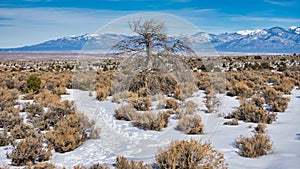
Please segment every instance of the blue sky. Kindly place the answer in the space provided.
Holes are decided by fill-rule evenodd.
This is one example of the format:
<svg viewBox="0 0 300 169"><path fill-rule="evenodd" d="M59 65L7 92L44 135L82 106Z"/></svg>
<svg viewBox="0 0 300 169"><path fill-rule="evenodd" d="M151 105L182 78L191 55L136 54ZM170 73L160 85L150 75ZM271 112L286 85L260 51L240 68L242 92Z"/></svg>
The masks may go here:
<svg viewBox="0 0 300 169"><path fill-rule="evenodd" d="M179 16L195 25L201 30L210 33L215 33L232 32L240 30L269 28L275 26L280 26L286 28L293 25L300 26L300 0L200 0L100 0L33 0L1 0L0 5L0 48L15 47L39 43L48 40L73 35L92 34L108 23L121 17L131 14L143 12L161 12Z"/></svg>

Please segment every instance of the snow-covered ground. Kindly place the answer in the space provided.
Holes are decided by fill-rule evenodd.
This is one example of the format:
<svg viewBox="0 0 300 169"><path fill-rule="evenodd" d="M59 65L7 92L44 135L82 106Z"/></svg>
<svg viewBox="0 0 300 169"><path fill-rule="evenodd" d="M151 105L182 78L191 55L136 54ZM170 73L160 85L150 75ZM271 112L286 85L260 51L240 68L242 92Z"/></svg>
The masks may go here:
<svg viewBox="0 0 300 169"><path fill-rule="evenodd" d="M115 108L119 106L109 101L98 102L94 97L89 97L89 92L74 90L69 90L70 95L63 95L62 100L68 99L75 100L79 111L84 113L88 116L96 121L96 125L101 128L100 139L90 140L86 141L82 146L71 152L63 153L54 153L50 161L54 163L59 167L65 166L67 169L77 164L90 165L97 162L103 163L114 164L116 156L121 155L134 160L142 160L148 163L153 163L156 151L158 147L166 146L170 141L180 139L188 139L192 137L212 142L213 146L219 151L224 154L229 167L234 169L281 168L298 168L298 164L300 159L300 138L296 136L300 133L300 90L293 90L291 96L291 100L285 113L278 113L276 122L269 125L266 133L270 135L274 145L273 152L268 155L252 159L239 156L236 149L233 144L234 140L242 134L248 136L252 135L251 131L257 124L240 122L238 126L232 126L222 125L223 119L214 114L206 114L201 110L205 109L204 102L204 95L201 90L190 99L197 103L199 107L197 113L201 115L206 126L205 130L206 134L189 136L174 129L176 125L176 120L171 118L169 126L161 131L146 131L131 126L130 122L117 120L113 117ZM237 99L223 95L218 96L222 103L220 107L221 113L226 114L239 106L239 103ZM7 152L6 147L0 147L0 166L9 164L10 160L6 159L5 153Z"/></svg>

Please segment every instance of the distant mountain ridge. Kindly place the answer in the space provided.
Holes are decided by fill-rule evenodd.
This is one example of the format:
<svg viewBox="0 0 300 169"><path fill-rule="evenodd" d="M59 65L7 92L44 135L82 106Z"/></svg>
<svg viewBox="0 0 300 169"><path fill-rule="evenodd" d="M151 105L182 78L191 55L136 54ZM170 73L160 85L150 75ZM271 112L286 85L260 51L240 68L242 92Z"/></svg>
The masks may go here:
<svg viewBox="0 0 300 169"><path fill-rule="evenodd" d="M290 28L286 29L279 27L273 27L269 29L253 30L247 30L239 31L231 33L224 33L216 35L214 34L208 34L203 32L199 32L195 34L188 37L193 43L206 42L210 42L217 51L222 52L237 52L268 53L300 53L300 28L295 26L291 26ZM55 40L51 40L35 45L27 46L16 48L4 49L0 49L0 51L57 51L88 50L106 50L110 48L112 44L114 44L121 40L130 37L126 35L116 34L93 34L89 35L85 34L80 36L72 36L60 38Z"/></svg>

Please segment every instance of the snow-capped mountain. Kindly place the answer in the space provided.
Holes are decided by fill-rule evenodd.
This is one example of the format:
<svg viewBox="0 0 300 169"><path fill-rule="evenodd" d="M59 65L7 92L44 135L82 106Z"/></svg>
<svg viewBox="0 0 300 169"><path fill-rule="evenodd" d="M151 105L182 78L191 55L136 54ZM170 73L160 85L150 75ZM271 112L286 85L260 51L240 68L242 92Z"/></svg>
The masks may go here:
<svg viewBox="0 0 300 169"><path fill-rule="evenodd" d="M208 34L203 32L199 32L195 34L185 38L186 42L191 45L191 47L195 46L198 44L210 43L217 51L222 52L259 52L268 53L266 52L275 53L300 53L300 27L292 26L287 29L279 27L273 27L269 29L245 30L232 33L224 33L216 35L214 34ZM0 49L0 51L57 51L80 50L106 50L110 49L113 45L122 40L130 37L125 35L113 34L93 34L89 35L85 34L80 36L71 36L48 41L38 44L30 46L26 46L18 48L8 49Z"/></svg>

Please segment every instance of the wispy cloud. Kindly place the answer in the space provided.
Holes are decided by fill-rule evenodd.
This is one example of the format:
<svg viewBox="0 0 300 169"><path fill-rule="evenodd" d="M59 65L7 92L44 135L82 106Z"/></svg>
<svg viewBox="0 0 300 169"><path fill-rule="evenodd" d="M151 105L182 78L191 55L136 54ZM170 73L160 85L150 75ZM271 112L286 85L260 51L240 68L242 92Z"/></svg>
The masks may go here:
<svg viewBox="0 0 300 169"><path fill-rule="evenodd" d="M282 1L268 0L264 0L264 2L269 3L273 5L282 6L293 6L297 3L294 1Z"/></svg>
<svg viewBox="0 0 300 169"><path fill-rule="evenodd" d="M263 21L274 22L278 22L295 23L299 23L300 21L300 19L296 18L287 18L271 17L259 17L243 16L235 16L230 18L232 19L230 20L239 21Z"/></svg>

